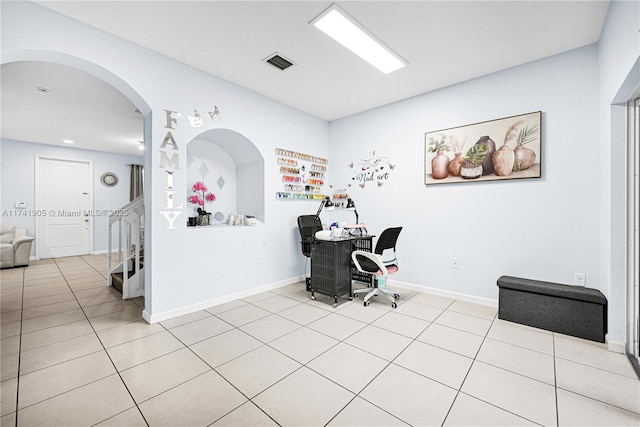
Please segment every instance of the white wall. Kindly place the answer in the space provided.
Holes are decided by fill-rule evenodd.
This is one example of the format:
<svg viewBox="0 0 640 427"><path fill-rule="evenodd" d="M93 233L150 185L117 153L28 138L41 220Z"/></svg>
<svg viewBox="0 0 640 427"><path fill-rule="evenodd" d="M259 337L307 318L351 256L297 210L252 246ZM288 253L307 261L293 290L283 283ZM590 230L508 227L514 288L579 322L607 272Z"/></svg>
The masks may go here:
<svg viewBox="0 0 640 427"><path fill-rule="evenodd" d="M1 140L0 147L2 163L1 174L1 193L0 204L2 211L9 210L8 214L2 216L2 222L11 223L18 227L25 227L29 235L35 236L35 216L19 216L11 215L15 202L22 201L26 202L27 210L35 209L35 155L43 155L67 159L91 160L93 164L93 192L94 210L106 210L120 208L129 202L130 169L126 164L138 164L142 163L142 158L101 152L8 140ZM95 215L94 220L93 252L106 252L108 245L108 217ZM114 187L106 187L100 183L100 176L107 171L116 173L120 182ZM32 247L31 255L35 256L35 243Z"/></svg>
<svg viewBox="0 0 640 427"><path fill-rule="evenodd" d="M279 170L275 161L275 147L289 148L328 158L328 126L326 122L118 38L29 2L4 2L2 6L2 63L27 59L55 61L80 68L102 78L128 96L150 121L145 131L145 164L146 176L145 203L149 267L145 264L146 317L155 320L197 308L204 304L256 288L277 284L301 277L304 271L304 260L299 247L296 223L297 216L315 211L317 204L308 202L284 203L276 200L275 194L281 187ZM177 229L169 229L167 219L160 213L167 208L167 178L161 166L161 145L167 133L164 109L180 112L181 116L173 132L178 150L166 149L169 155L178 153L179 161L173 177L176 206L187 197L186 144L207 129L224 128L237 132L255 144L265 160L265 221L263 226L207 229L205 234L186 226L188 205L184 203L175 222ZM205 125L198 129L190 127L187 117L194 109L206 113L217 104L222 112L222 121L214 123L205 120ZM266 262L259 264L263 254Z"/></svg>
<svg viewBox="0 0 640 427"><path fill-rule="evenodd" d="M330 160L341 159L341 163L331 172L339 187L353 174L347 163L366 157L369 152L387 156L396 166L390 179L383 185L352 186L349 193L357 203L361 221L367 224L369 231L378 234L386 227L404 226L397 245L401 269L395 278L400 282L494 300L499 296L496 281L502 274L568 284L572 283L574 271L586 273L588 287L602 288L599 258L599 189L601 182L600 148L598 118L598 77L597 46L589 46L332 122L330 126ZM448 128L540 110L542 114L542 178L536 179L437 185L424 185L424 133ZM453 258L459 259L460 269L452 269Z"/></svg>
<svg viewBox="0 0 640 427"><path fill-rule="evenodd" d="M599 85L600 155L602 171L601 204L601 282L608 288L606 293L609 301L609 340L625 342L626 306L626 226L625 222L626 208L626 182L627 178L626 165L626 102L640 83L640 32L640 3L627 1L612 1L599 44L599 68L600 72Z"/></svg>

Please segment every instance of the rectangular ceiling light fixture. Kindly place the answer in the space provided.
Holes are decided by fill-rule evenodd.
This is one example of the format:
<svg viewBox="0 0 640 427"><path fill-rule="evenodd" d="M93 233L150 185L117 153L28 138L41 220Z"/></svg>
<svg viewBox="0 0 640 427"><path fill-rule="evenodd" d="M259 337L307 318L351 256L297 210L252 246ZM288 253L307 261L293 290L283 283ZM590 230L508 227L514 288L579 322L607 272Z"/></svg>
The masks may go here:
<svg viewBox="0 0 640 427"><path fill-rule="evenodd" d="M386 74L394 71L408 64L369 32L353 18L335 4L332 4L329 8L313 19L310 23L325 33L348 49Z"/></svg>

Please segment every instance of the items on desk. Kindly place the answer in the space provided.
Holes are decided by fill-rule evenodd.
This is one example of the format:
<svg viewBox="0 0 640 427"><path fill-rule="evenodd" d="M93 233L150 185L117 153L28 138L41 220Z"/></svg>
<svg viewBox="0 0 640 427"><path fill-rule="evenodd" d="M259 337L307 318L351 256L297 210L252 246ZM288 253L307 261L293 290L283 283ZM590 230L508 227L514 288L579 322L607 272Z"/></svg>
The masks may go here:
<svg viewBox="0 0 640 427"><path fill-rule="evenodd" d="M361 235L366 235L367 233L366 225L364 224L353 224L351 225L344 225L343 228L349 236L350 235L354 236Z"/></svg>
<svg viewBox="0 0 640 427"><path fill-rule="evenodd" d="M347 203L346 209L349 210L353 210L355 214L356 218L356 223L359 223L359 216L357 210L355 206L355 203L352 198L348 198Z"/></svg>
<svg viewBox="0 0 640 427"><path fill-rule="evenodd" d="M326 196L321 202L321 203L316 213L317 218L320 214L323 209L326 208L326 210L333 210L335 207L334 203L330 200L329 196Z"/></svg>
<svg viewBox="0 0 640 427"><path fill-rule="evenodd" d="M330 240L332 237L332 231L330 230L320 230L315 233L315 238L319 240Z"/></svg>
<svg viewBox="0 0 640 427"><path fill-rule="evenodd" d="M330 230L322 230L315 233L315 238L322 240L329 240L333 238L349 238L347 237L366 235L367 233L366 226L363 224L357 224L353 225L346 225L342 227L334 227L332 226Z"/></svg>

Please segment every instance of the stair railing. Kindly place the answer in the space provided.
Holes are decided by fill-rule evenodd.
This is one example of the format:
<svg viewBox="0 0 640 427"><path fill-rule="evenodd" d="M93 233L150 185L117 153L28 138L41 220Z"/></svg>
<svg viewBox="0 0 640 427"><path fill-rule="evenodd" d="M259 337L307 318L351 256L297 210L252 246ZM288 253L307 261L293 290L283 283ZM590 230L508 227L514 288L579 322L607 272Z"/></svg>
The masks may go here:
<svg viewBox="0 0 640 427"><path fill-rule="evenodd" d="M143 196L140 196L109 216L108 249L108 280L109 286L113 286L113 275L122 273L122 289L123 299L133 298L144 294L144 272L141 255L144 249L144 203ZM113 226L117 225L117 262L113 265Z"/></svg>

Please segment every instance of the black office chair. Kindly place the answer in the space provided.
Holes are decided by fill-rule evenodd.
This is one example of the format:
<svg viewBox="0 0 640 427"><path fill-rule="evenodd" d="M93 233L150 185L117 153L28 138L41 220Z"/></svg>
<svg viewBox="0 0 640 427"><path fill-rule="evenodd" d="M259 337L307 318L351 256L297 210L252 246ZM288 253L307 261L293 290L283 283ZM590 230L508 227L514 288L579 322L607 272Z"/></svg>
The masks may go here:
<svg viewBox="0 0 640 427"><path fill-rule="evenodd" d="M365 251L359 250L352 252L352 259L357 269L361 272L374 276L373 289L362 289L354 291L354 297L357 297L359 293L368 292L364 299L364 306L368 306L371 298L378 295L382 295L389 299L393 308L397 307L396 301L400 296L395 291L386 287L387 276L396 272L400 269L396 256L396 242L403 227L397 227L384 230L378 239L375 249L373 253Z"/></svg>
<svg viewBox="0 0 640 427"><path fill-rule="evenodd" d="M303 215L298 217L297 221L301 239L301 248L302 252L307 258L311 258L311 252L312 242L317 231L321 231L323 228L320 219L317 215ZM305 269L305 282L307 291L311 291L311 277L306 275L306 266Z"/></svg>

